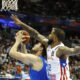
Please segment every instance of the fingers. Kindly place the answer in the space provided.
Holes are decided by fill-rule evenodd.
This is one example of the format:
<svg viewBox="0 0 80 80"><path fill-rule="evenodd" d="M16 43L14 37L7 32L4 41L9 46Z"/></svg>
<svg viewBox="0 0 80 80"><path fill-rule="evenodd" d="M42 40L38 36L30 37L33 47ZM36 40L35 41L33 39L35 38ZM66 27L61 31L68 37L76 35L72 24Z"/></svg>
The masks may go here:
<svg viewBox="0 0 80 80"><path fill-rule="evenodd" d="M25 39L20 40L23 42L27 40Z"/></svg>
<svg viewBox="0 0 80 80"><path fill-rule="evenodd" d="M17 19L17 16L12 14L11 15L12 17L16 17Z"/></svg>
<svg viewBox="0 0 80 80"><path fill-rule="evenodd" d="M24 35L21 37L23 37L27 38L31 36L27 35Z"/></svg>
<svg viewBox="0 0 80 80"><path fill-rule="evenodd" d="M14 19L14 15L12 14L11 13L11 18Z"/></svg>
<svg viewBox="0 0 80 80"><path fill-rule="evenodd" d="M24 31L23 33L24 30L20 30L22 31L18 31L16 34L16 36L19 35L26 38L27 37L31 37L28 35L24 35Z"/></svg>
<svg viewBox="0 0 80 80"><path fill-rule="evenodd" d="M29 35L25 35L24 36L23 31L18 31L15 36L16 41L22 43L20 42L25 42L27 38L31 38L30 37Z"/></svg>
<svg viewBox="0 0 80 80"><path fill-rule="evenodd" d="M16 33L15 36L18 36L19 34L20 33Z"/></svg>
<svg viewBox="0 0 80 80"><path fill-rule="evenodd" d="M13 19L18 18L16 15L11 14L11 18Z"/></svg>
<svg viewBox="0 0 80 80"><path fill-rule="evenodd" d="M25 39L31 36L23 35L16 34L15 36L16 40L17 38L20 39Z"/></svg>
<svg viewBox="0 0 80 80"><path fill-rule="evenodd" d="M22 29L21 31L19 31L15 34L23 34Z"/></svg>

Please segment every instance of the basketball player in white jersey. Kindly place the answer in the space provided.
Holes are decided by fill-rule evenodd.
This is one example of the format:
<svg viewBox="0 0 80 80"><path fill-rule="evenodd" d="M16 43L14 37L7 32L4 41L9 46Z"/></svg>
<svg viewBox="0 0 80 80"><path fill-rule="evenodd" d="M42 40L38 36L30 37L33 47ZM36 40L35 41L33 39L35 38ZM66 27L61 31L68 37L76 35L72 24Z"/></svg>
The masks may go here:
<svg viewBox="0 0 80 80"><path fill-rule="evenodd" d="M78 46L74 48L70 48L64 45L62 42L65 38L65 34L63 30L57 28L53 28L50 34L48 39L44 36L42 35L37 31L31 27L24 23L19 20L16 16L12 15L12 19L14 20L15 24L16 24L23 27L24 28L29 32L30 32L31 35L38 40L44 45L45 45L45 47L47 51L47 59L49 67L49 75L51 79L52 80L71 80L70 77L70 75L68 63L68 56L70 56L80 54L80 47Z"/></svg>

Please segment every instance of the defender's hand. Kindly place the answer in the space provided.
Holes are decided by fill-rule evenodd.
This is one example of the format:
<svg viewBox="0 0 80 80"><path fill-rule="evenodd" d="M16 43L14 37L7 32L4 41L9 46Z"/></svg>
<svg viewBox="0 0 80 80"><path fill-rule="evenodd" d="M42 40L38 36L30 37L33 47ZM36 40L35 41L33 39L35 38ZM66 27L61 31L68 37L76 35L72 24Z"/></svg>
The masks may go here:
<svg viewBox="0 0 80 80"><path fill-rule="evenodd" d="M16 25L20 25L22 23L17 16L12 14L11 17L14 21L14 22Z"/></svg>

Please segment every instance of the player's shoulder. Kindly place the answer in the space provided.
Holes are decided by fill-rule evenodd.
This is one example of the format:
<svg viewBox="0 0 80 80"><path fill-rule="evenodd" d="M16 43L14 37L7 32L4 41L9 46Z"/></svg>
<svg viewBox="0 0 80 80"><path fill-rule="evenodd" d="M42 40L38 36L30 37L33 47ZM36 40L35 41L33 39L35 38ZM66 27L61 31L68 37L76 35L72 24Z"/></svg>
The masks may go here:
<svg viewBox="0 0 80 80"><path fill-rule="evenodd" d="M58 50L57 51L56 55L58 56L56 57L61 57L65 51L68 47L66 46L60 46Z"/></svg>

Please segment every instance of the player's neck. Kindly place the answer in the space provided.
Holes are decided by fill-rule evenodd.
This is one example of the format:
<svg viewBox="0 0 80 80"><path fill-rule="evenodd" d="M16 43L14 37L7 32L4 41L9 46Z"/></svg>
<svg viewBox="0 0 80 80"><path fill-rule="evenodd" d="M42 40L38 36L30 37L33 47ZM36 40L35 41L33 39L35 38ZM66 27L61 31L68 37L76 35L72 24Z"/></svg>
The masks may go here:
<svg viewBox="0 0 80 80"><path fill-rule="evenodd" d="M57 41L55 42L51 45L52 48L60 44L62 42Z"/></svg>

